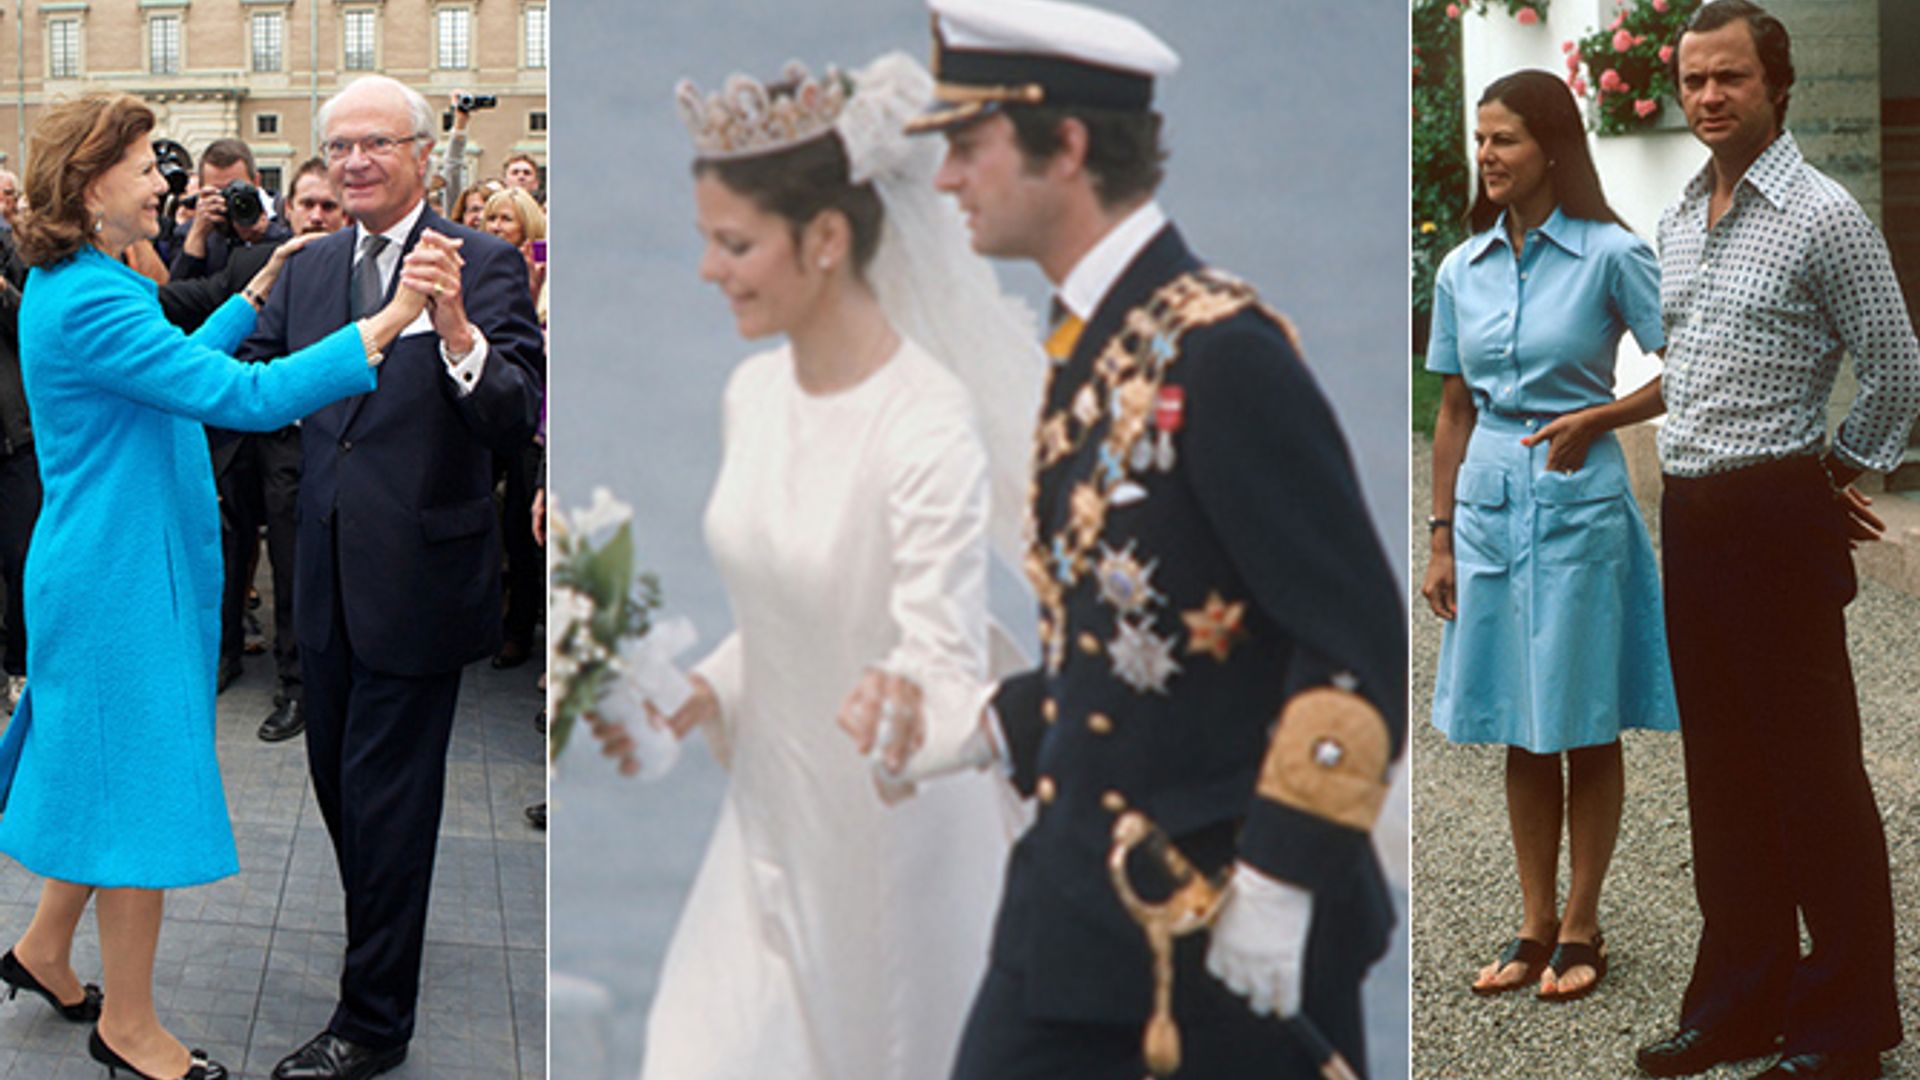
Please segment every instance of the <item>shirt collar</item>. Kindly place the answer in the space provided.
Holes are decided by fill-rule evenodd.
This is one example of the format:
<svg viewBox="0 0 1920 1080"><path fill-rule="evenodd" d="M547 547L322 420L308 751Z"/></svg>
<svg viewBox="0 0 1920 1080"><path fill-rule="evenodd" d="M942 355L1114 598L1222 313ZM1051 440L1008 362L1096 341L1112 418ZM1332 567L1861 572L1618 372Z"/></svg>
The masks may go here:
<svg viewBox="0 0 1920 1080"><path fill-rule="evenodd" d="M1148 200L1113 227L1078 261L1057 290L1058 299L1073 314L1084 320L1089 318L1131 262L1166 225L1168 220L1156 201Z"/></svg>
<svg viewBox="0 0 1920 1080"><path fill-rule="evenodd" d="M379 234L390 242L389 247L396 252L403 249L417 222L425 210L426 201L423 196L402 219ZM355 252L359 251L364 242L367 232L364 226L356 222L355 227Z"/></svg>
<svg viewBox="0 0 1920 1080"><path fill-rule="evenodd" d="M1532 230L1575 258L1583 256L1587 222L1564 214L1562 208L1556 205L1548 218ZM1507 211L1503 210L1490 228L1474 238L1470 249L1471 261L1476 261L1497 247L1508 247Z"/></svg>
<svg viewBox="0 0 1920 1080"><path fill-rule="evenodd" d="M1748 168L1739 183L1750 186L1777 208L1784 207L1787 195L1804 158L1790 132L1783 130L1777 137ZM1685 195L1690 201L1710 195L1713 179L1713 163L1710 158L1687 185Z"/></svg>

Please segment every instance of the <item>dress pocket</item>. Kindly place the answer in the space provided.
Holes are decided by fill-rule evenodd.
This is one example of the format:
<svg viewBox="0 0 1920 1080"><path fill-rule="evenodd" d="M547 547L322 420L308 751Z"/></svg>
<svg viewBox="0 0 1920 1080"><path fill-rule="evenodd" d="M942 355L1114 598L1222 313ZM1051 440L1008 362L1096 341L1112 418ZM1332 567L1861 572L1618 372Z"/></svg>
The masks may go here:
<svg viewBox="0 0 1920 1080"><path fill-rule="evenodd" d="M1501 470L1484 466L1462 465L1456 478L1453 527L1454 556L1457 563L1504 569L1510 561L1510 512L1505 474Z"/></svg>
<svg viewBox="0 0 1920 1080"><path fill-rule="evenodd" d="M1619 562L1627 558L1631 536L1630 515L1637 512L1623 470L1593 464L1571 473L1544 472L1535 478L1537 556L1543 565L1566 565Z"/></svg>

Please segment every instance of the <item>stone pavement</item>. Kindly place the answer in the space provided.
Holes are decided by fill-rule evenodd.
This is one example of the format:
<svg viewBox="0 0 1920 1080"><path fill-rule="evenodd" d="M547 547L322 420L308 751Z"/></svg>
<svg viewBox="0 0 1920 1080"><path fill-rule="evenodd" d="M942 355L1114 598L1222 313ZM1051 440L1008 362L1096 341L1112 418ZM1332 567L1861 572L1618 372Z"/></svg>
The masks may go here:
<svg viewBox="0 0 1920 1080"><path fill-rule="evenodd" d="M1450 746L1427 721L1441 628L1417 593L1428 560L1425 528L1416 523L1411 530L1413 558L1413 892L1412 947L1413 1077L1429 1080L1481 1080L1511 1077L1634 1077L1633 1049L1673 1031L1701 922L1694 901L1680 736L1632 732L1623 739L1627 788L1620 837L1600 907L1612 968L1592 997L1568 1004L1541 1003L1524 991L1484 1000L1467 992L1471 978L1518 928L1520 906L1503 794L1503 752L1497 747ZM1884 1057L1885 1077L1920 1077L1920 1046L1911 1035L1920 1007L1920 794L1920 599L1863 574L1858 596L1848 610L1849 642L1863 718L1863 754L1887 830L1896 917L1896 979L1909 1040ZM1431 441L1416 436L1413 449L1413 522L1423 522L1429 510ZM1765 1059L1712 1069L1706 1080L1735 1080L1758 1073Z"/></svg>
<svg viewBox="0 0 1920 1080"><path fill-rule="evenodd" d="M206 1049L239 1080L264 1080L280 1058L320 1030L332 1014L344 941L343 901L331 847L309 784L303 740L266 745L254 733L270 709L274 681L271 658L249 657L244 676L217 700L217 745L242 868L235 878L168 893L155 974L155 999L162 1020L189 1045ZM418 1020L407 1063L386 1075L398 1080L536 1080L545 1076L545 842L523 817L523 807L544 797L543 739L531 722L540 705L535 664L501 673L482 661L465 672L449 757L447 802L441 825ZM0 1080L94 1080L104 1072L86 1053L86 1027L63 1021L35 995L0 1003ZM11 944L30 922L41 880L0 856L0 944ZM101 981L96 923L90 914L81 922L73 963L84 981ZM256 613L270 628L270 601Z"/></svg>

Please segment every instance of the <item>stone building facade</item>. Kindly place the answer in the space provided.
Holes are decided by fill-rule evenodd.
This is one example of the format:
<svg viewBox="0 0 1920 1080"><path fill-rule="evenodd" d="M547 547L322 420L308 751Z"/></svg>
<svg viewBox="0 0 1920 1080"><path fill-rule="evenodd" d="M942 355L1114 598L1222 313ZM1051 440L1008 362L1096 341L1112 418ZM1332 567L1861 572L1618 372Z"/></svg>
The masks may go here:
<svg viewBox="0 0 1920 1080"><path fill-rule="evenodd" d="M440 107L454 91L496 95L499 106L476 114L468 132L468 176L496 175L510 155L529 153L546 172L547 137L548 0L14 0L0 10L0 148L13 164L24 160L27 133L46 102L95 89L121 90L147 99L160 117L159 133L182 142L195 156L215 138L231 136L248 141L262 170L263 185L276 191L299 163L318 151L317 108L329 95L358 76L379 71L414 86Z"/></svg>

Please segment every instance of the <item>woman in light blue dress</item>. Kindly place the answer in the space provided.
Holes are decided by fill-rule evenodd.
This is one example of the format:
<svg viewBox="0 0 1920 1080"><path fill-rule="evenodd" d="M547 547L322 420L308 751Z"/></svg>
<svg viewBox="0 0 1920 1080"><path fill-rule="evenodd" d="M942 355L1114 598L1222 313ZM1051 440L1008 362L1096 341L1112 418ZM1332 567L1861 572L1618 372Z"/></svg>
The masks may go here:
<svg viewBox="0 0 1920 1080"><path fill-rule="evenodd" d="M419 270L406 269L388 307L279 362L243 365L228 354L253 330L257 309L284 261L282 253L189 337L164 320L154 284L118 261L128 246L158 233L158 206L167 189L149 143L154 113L128 94L95 94L53 106L34 127L25 187L33 209L18 228L21 253L31 266L18 323L23 380L34 421L44 499L26 565L24 601L31 625L27 689L0 740L0 850L47 880L32 925L0 962L0 980L43 996L70 1021L98 1020L88 1044L96 1061L141 1077L222 1080L225 1068L179 1043L156 1018L150 984L165 889L208 882L237 872L237 858L214 746L214 687L222 574L217 506L204 425L255 432L276 429L334 400L374 389L380 350L425 307ZM81 985L69 962L73 933L90 896L96 900L106 994Z"/></svg>
<svg viewBox="0 0 1920 1080"><path fill-rule="evenodd" d="M1473 237L1447 256L1437 274L1427 369L1446 376L1433 449L1432 557L1422 592L1445 625L1433 713L1434 724L1453 742L1507 745L1506 792L1523 902L1522 930L1472 984L1476 994L1496 994L1537 983L1540 998L1564 1001L1591 993L1606 972L1606 954L1597 917L1601 887L1617 836L1624 789L1619 733L1623 728L1678 729L1654 553L1631 492L1615 429L1660 413L1659 379L1616 402L1612 392L1617 343L1628 330L1646 352L1663 348L1656 257L1606 206L1573 97L1558 77L1526 70L1493 82L1479 102L1475 135L1479 188L1470 216ZM1564 913L1558 908L1556 874L1563 815L1569 839L1570 886Z"/></svg>

